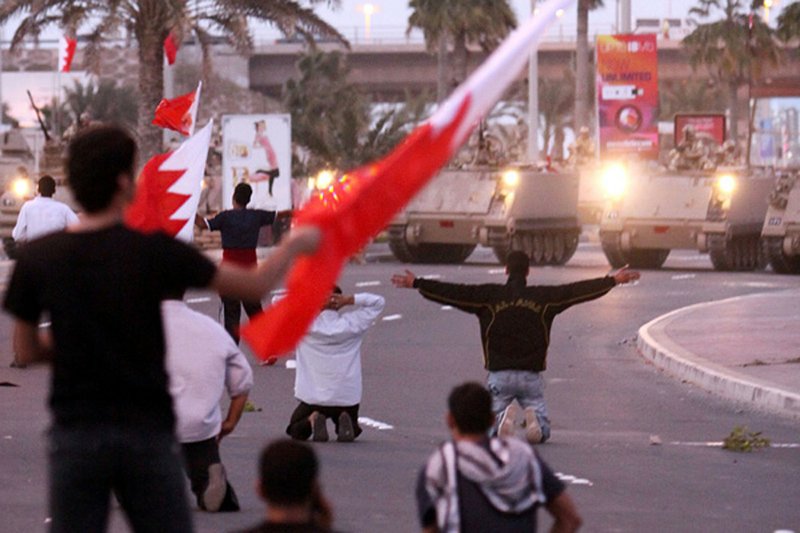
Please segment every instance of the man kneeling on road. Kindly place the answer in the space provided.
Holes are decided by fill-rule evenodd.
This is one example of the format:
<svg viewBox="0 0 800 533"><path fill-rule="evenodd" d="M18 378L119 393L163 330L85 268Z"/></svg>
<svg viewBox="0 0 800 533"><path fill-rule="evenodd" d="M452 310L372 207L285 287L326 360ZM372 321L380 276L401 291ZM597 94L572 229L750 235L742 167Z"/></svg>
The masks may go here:
<svg viewBox="0 0 800 533"><path fill-rule="evenodd" d="M528 286L526 279L529 273L530 258L523 251L513 251L508 254L506 265L507 281L505 285L493 284L470 285L447 283L418 278L410 271L392 276L393 285L402 288L416 288L426 299L452 306L460 310L477 315L479 319L484 355L484 365L488 372L487 385L493 397L493 411L499 420L497 430L502 435L512 435L515 431L517 405L512 402L516 399L525 411L526 439L532 443L545 442L550 436L550 423L543 393L544 385L541 374L546 368L546 359L552 323L557 315L573 305L602 297L616 285L639 279L640 273L623 268L612 275L558 286Z"/></svg>
<svg viewBox="0 0 800 533"><path fill-rule="evenodd" d="M361 346L364 335L384 308L385 300L379 295L364 293L345 296L337 285L323 308L296 349L295 397L301 402L292 414L286 433L294 439L305 440L312 436L314 441L328 441L326 418L332 418L336 428L337 440L341 442L352 442L362 431L358 424L358 414L362 393ZM351 308L340 312L345 307Z"/></svg>

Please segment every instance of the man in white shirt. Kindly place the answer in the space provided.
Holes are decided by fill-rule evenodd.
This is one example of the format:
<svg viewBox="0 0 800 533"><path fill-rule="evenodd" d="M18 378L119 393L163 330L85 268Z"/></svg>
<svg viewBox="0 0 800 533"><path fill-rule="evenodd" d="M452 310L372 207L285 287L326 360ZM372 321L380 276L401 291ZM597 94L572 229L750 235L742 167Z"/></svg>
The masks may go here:
<svg viewBox="0 0 800 533"><path fill-rule="evenodd" d="M21 209L15 226L12 232L13 239L17 242L30 241L47 234L63 230L69 225L77 223L79 218L67 205L52 198L56 189L55 179L48 175L43 175L38 182L38 197L24 203Z"/></svg>
<svg viewBox="0 0 800 533"><path fill-rule="evenodd" d="M295 397L301 402L291 416L286 433L294 439L305 440L313 436L313 441L328 441L326 421L330 417L335 425L338 442L352 442L362 431L358 424L358 414L362 393L361 347L364 334L383 310L385 303L383 296L367 293L358 293L354 295L344 295L339 287L335 287L326 305L315 320L296 350Z"/></svg>
<svg viewBox="0 0 800 533"><path fill-rule="evenodd" d="M234 430L243 412L253 381L252 370L244 355L224 328L215 320L191 309L182 301L182 295L173 295L174 299L162 301L162 314L166 346L166 367L170 380L170 392L177 421L176 433L183 450L186 471L199 507L210 512L239 510L238 500L226 477L219 453L219 441ZM220 401L226 389L231 400L226 419L222 419Z"/></svg>

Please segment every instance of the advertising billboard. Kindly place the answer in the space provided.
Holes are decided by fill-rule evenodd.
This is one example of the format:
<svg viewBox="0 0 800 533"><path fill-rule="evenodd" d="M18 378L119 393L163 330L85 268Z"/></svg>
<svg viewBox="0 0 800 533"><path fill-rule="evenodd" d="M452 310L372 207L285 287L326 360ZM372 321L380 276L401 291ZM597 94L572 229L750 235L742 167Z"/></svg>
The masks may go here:
<svg viewBox="0 0 800 533"><path fill-rule="evenodd" d="M613 157L617 155L637 154L641 158L658 159L658 66L655 34L625 34L621 35L598 35L596 50L596 77L599 145L601 157Z"/></svg>
<svg viewBox="0 0 800 533"><path fill-rule="evenodd" d="M247 207L279 211L291 209L291 122L289 114L253 114L251 115L223 115L221 123L223 148L222 157L222 204L224 209L232 208L232 192L238 183L247 182L254 188L251 202Z"/></svg>
<svg viewBox="0 0 800 533"><path fill-rule="evenodd" d="M726 120L724 114L676 114L674 118L674 142L677 147L683 140L685 128L690 125L699 136L706 136L712 138L717 144L721 145L725 142L726 130Z"/></svg>

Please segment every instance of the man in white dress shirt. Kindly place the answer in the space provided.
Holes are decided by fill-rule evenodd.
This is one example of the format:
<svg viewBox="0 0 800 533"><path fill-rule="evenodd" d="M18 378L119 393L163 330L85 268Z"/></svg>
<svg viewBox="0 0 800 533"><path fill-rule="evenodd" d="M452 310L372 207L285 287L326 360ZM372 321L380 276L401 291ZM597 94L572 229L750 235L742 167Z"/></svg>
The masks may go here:
<svg viewBox="0 0 800 533"><path fill-rule="evenodd" d="M357 293L353 295L344 295L339 287L335 287L326 305L313 323L296 350L295 396L300 402L291 417L286 433L294 439L303 440L313 437L313 441L328 441L326 421L330 417L335 425L338 442L352 442L362 431L358 424L358 414L362 393L361 347L364 334L383 310L385 303L383 296L367 293Z"/></svg>
<svg viewBox="0 0 800 533"><path fill-rule="evenodd" d="M219 453L219 441L234 430L243 412L253 381L252 370L244 355L224 328L215 320L190 308L176 293L162 303L162 315L166 346L166 365L176 419L176 433L184 454L185 468L199 507L210 512L239 510L238 500L226 477ZM224 421L219 403L226 390L230 398L230 404Z"/></svg>
<svg viewBox="0 0 800 533"><path fill-rule="evenodd" d="M30 241L47 234L63 230L69 225L77 223L79 218L67 205L52 198L56 189L55 179L48 175L43 175L38 182L38 190L39 196L24 203L21 209L15 226L12 232L13 239L17 242L23 242Z"/></svg>

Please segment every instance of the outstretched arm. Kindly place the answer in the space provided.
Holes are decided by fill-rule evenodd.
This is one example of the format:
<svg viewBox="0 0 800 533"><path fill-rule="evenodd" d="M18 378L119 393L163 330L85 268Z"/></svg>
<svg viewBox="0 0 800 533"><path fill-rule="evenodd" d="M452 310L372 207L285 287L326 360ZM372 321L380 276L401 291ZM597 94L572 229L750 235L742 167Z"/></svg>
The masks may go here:
<svg viewBox="0 0 800 533"><path fill-rule="evenodd" d="M414 281L416 277L412 271L406 269L404 274L396 274L392 276L391 280L394 286L398 288L414 288Z"/></svg>
<svg viewBox="0 0 800 533"><path fill-rule="evenodd" d="M624 266L611 275L617 285L626 283L640 279L641 275L638 271L630 270L628 265Z"/></svg>

